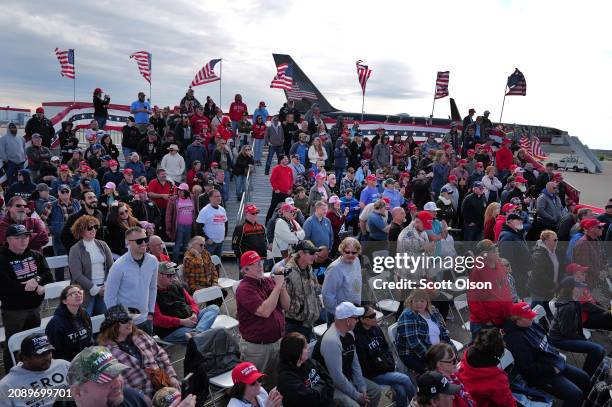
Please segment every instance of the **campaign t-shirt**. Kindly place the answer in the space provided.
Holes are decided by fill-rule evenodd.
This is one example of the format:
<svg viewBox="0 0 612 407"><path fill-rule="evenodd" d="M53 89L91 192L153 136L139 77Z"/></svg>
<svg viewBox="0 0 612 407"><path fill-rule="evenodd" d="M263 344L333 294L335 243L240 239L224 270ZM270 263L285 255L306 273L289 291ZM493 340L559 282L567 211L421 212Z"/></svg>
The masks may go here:
<svg viewBox="0 0 612 407"><path fill-rule="evenodd" d="M23 368L23 362L12 368L9 373L0 382L0 405L4 406L35 407L52 406L58 396L63 394L65 398L68 398L68 386L66 378L70 362L60 359L52 359L49 369L42 371L31 371Z"/></svg>
<svg viewBox="0 0 612 407"><path fill-rule="evenodd" d="M225 224L227 220L226 210L221 205L215 208L210 204L208 204L200 211L196 220L197 223L203 224L204 234L215 243L220 243L224 241L225 235Z"/></svg>

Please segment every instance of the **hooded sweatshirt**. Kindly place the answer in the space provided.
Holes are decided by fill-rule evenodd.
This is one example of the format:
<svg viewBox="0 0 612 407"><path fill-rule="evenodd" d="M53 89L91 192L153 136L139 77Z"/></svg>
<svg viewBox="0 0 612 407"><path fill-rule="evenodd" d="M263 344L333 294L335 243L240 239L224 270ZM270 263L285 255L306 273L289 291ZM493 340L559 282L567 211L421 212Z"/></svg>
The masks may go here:
<svg viewBox="0 0 612 407"><path fill-rule="evenodd" d="M0 250L0 298L3 310L20 310L33 309L39 307L44 298L44 294L40 295L33 291L25 291L25 282L33 278L40 277L39 285L44 285L53 281L53 278L44 257L40 254L27 248L22 254L16 254L8 249L8 247L5 247Z"/></svg>
<svg viewBox="0 0 612 407"><path fill-rule="evenodd" d="M283 404L287 406L298 407L330 407L334 405L333 401L334 387L333 381L325 368L316 361L312 359L307 359L300 367L284 362L279 363L278 389L283 397Z"/></svg>
<svg viewBox="0 0 612 407"><path fill-rule="evenodd" d="M476 403L477 407L513 407L516 405L510 387L508 377L504 370L498 367L499 360L491 356L482 354L471 347L464 353L457 375L464 385L465 389Z"/></svg>
<svg viewBox="0 0 612 407"><path fill-rule="evenodd" d="M26 159L25 150L25 141L23 137L17 134L13 135L8 128L4 136L0 138L0 160L5 161L9 161L17 164L24 163ZM12 123L9 123L9 127Z"/></svg>
<svg viewBox="0 0 612 407"><path fill-rule="evenodd" d="M70 361L82 350L87 347L93 345L91 320L84 311L75 315L72 315L65 304L61 303L56 309L53 317L45 328L45 332L50 342L55 348L53 354L54 358Z"/></svg>
<svg viewBox="0 0 612 407"><path fill-rule="evenodd" d="M66 378L70 363L64 360L52 359L49 369L42 371L31 371L24 368L22 362L11 368L10 373L0 380L0 394L5 401L2 405L7 405L19 407L49 407L53 405L55 398L52 392L46 392L36 395L33 391L44 389L50 390L57 389L68 389ZM32 395L21 398L13 397L9 399L9 389L19 389L32 390Z"/></svg>
<svg viewBox="0 0 612 407"><path fill-rule="evenodd" d="M35 190L36 186L31 180L30 172L27 170L21 170L19 171L23 176L23 182L17 182L11 185L8 189L5 195L5 201L7 202L14 196L20 196L27 202L29 201L32 194Z"/></svg>

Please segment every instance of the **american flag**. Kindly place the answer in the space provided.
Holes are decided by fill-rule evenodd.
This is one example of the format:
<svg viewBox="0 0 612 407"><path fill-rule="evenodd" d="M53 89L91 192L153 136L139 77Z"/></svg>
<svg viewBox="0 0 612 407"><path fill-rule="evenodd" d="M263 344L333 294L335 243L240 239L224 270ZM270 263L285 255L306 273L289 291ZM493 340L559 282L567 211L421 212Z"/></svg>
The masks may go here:
<svg viewBox="0 0 612 407"><path fill-rule="evenodd" d="M74 62L75 57L74 53L74 49L70 49L63 51L56 48L55 51L56 56L59 61L61 68L61 75L69 78L74 79L76 75L75 72Z"/></svg>
<svg viewBox="0 0 612 407"><path fill-rule="evenodd" d="M222 79L214 73L214 68L217 63L221 61L221 59L212 59L199 71L196 74L194 79L191 84L191 86L197 86L213 82Z"/></svg>
<svg viewBox="0 0 612 407"><path fill-rule="evenodd" d="M437 99L445 97L449 95L448 87L449 81L449 71L438 71L437 75L436 84L436 92L434 98Z"/></svg>
<svg viewBox="0 0 612 407"><path fill-rule="evenodd" d="M357 72L358 76L358 80L362 89L362 93L365 94L366 85L367 81L371 75L372 71L367 65L364 65L362 60L357 60L356 63Z"/></svg>
<svg viewBox="0 0 612 407"><path fill-rule="evenodd" d="M292 88L293 78L293 71L292 64L288 63L284 63L277 66L277 73L273 79L270 85L271 88L276 88L283 89L289 92Z"/></svg>
<svg viewBox="0 0 612 407"><path fill-rule="evenodd" d="M318 99L317 95L313 92L306 89L305 88L304 84L297 81L295 81L292 85L291 89L286 92L288 100L300 100L305 99L316 100Z"/></svg>
<svg viewBox="0 0 612 407"><path fill-rule="evenodd" d="M544 155L544 153L541 146L541 142L538 137L534 136L530 137L523 135L520 140L520 146L535 158L541 161L547 159L548 157Z"/></svg>
<svg viewBox="0 0 612 407"><path fill-rule="evenodd" d="M516 68L515 69L514 73L508 77L507 83L508 91L505 95L513 95L526 96L526 80L523 74Z"/></svg>
<svg viewBox="0 0 612 407"><path fill-rule="evenodd" d="M22 261L15 262L11 265L15 274L18 278L21 277L32 275L37 273L37 266L35 261L31 256Z"/></svg>
<svg viewBox="0 0 612 407"><path fill-rule="evenodd" d="M139 51L130 55L130 59L135 59L137 63L139 70L140 74L151 84L151 71L152 67L151 62L151 58L152 54L146 51Z"/></svg>

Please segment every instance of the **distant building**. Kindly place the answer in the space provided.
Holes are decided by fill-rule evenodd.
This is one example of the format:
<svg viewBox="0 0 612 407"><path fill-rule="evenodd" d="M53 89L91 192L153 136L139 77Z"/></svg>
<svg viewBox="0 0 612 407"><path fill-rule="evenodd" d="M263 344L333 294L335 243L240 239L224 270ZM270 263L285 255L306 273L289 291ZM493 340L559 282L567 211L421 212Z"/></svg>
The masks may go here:
<svg viewBox="0 0 612 407"><path fill-rule="evenodd" d="M4 107L0 107L0 126L5 127L9 122L13 122L19 126L24 126L31 116L31 112L30 109L11 107L8 106Z"/></svg>

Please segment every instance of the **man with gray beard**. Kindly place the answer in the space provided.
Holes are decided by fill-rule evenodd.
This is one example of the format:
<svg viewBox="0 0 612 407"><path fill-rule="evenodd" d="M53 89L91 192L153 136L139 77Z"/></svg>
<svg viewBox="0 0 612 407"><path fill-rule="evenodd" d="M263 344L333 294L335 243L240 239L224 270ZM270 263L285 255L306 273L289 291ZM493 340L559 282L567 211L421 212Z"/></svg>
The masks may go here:
<svg viewBox="0 0 612 407"><path fill-rule="evenodd" d="M44 224L40 219L27 216L28 204L21 196L14 196L7 202L7 211L6 215L0 222L0 247L6 245L6 233L9 227L14 224L19 224L24 225L30 234L30 238L28 248L35 251L42 251L42 249L49 241L47 230Z"/></svg>

